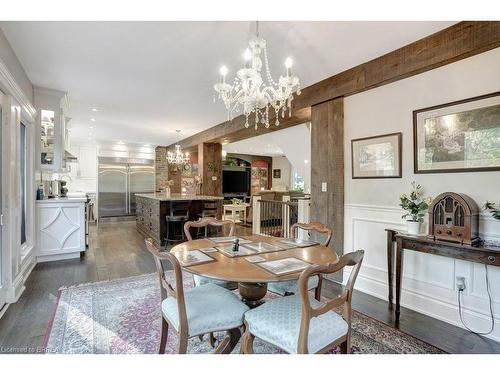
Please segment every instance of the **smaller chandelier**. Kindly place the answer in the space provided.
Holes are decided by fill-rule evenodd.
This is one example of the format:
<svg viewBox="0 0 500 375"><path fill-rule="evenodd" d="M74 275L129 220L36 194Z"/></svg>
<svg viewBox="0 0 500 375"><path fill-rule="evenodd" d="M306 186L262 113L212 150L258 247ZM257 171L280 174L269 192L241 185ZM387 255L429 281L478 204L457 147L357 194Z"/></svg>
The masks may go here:
<svg viewBox="0 0 500 375"><path fill-rule="evenodd" d="M220 69L220 82L214 85L214 89L218 96L223 102L228 112L228 119L232 120L234 114L242 111L246 118L245 127L249 128L249 117L253 112L255 116L255 130L260 123L269 129L269 111L275 111L275 125L279 126L279 117L284 118L286 113L291 116L293 93L300 95L300 85L299 78L291 74L293 62L289 56L285 61L286 76L280 76L278 82L274 81L270 71L265 40L259 37L259 26L257 21L256 37L249 41L249 45L244 54L245 63L244 67L238 70L232 85L226 82L227 68L223 65ZM261 71L264 67L267 84L265 84ZM261 54L263 54L264 62L262 61Z"/></svg>
<svg viewBox="0 0 500 375"><path fill-rule="evenodd" d="M167 160L169 164L174 164L178 165L189 164L190 161L189 152L183 153L180 145L176 143L175 147L175 151L174 152L168 151L167 154ZM180 130L176 130L177 133L180 134Z"/></svg>

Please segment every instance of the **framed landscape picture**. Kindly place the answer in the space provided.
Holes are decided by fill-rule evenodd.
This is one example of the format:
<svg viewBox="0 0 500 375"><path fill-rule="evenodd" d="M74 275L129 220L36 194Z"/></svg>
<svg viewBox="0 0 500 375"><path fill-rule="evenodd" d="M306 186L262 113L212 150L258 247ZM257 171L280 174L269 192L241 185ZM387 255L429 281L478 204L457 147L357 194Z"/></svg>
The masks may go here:
<svg viewBox="0 0 500 375"><path fill-rule="evenodd" d="M414 143L414 173L468 172L500 170L500 92L490 94L413 111Z"/></svg>
<svg viewBox="0 0 500 375"><path fill-rule="evenodd" d="M393 133L382 135L351 140L352 179L377 178L401 178L402 174L402 167L401 163L402 155L402 133Z"/></svg>

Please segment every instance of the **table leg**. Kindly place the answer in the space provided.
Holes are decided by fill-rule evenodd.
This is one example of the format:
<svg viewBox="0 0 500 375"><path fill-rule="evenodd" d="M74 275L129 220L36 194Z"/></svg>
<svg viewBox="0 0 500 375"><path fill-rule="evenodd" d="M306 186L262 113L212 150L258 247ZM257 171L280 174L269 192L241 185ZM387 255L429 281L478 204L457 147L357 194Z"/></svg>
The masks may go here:
<svg viewBox="0 0 500 375"><path fill-rule="evenodd" d="M387 255L388 277L388 299L390 307L392 307L393 295L393 273L392 275L393 269L393 253L394 249L393 244L393 238L394 232L392 231L387 231Z"/></svg>
<svg viewBox="0 0 500 375"><path fill-rule="evenodd" d="M267 292L267 283L253 283L239 282L238 285L238 289L244 303L251 308L257 307L265 302L261 299L263 299Z"/></svg>
<svg viewBox="0 0 500 375"><path fill-rule="evenodd" d="M217 347L215 351L215 354L230 354L235 347L239 341L241 337L241 332L239 328L233 328L235 329L228 330L225 336L221 342Z"/></svg>
<svg viewBox="0 0 500 375"><path fill-rule="evenodd" d="M400 310L401 288L403 268L403 250L402 243L401 239L397 239L396 256L396 307L395 311L396 315L396 320L399 320Z"/></svg>

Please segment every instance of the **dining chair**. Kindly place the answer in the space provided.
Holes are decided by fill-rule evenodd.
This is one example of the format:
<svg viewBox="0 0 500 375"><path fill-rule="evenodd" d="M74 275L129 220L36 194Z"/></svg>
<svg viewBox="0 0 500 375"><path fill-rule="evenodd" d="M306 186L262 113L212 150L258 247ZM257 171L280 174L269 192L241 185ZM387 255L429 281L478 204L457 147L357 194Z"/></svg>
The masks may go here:
<svg viewBox="0 0 500 375"><path fill-rule="evenodd" d="M184 224L184 229L185 235L188 241L192 241L192 236L190 230L192 228L206 228L210 226L222 228L224 233L224 228L229 227L229 231L228 236L233 236L235 229L235 223L230 220L219 220L213 217L200 218L200 219L196 221L189 221ZM194 281L196 286L207 284L215 284L223 287L230 290L238 289L238 284L234 282L230 282L222 280L205 277L197 275L193 275Z"/></svg>
<svg viewBox="0 0 500 375"><path fill-rule="evenodd" d="M298 233L298 228L306 231L319 233L324 235L324 239L320 244L324 246L328 246L332 236L332 230L321 223L317 222L312 222L307 224L303 223L296 223L291 226L292 237L297 239ZM268 290L282 296L286 296L298 293L298 285L296 280L290 280L292 281L273 282L268 284ZM322 275L319 274L308 281L308 286L309 290L315 289L315 297L319 302L321 295L322 279Z"/></svg>
<svg viewBox="0 0 500 375"><path fill-rule="evenodd" d="M314 353L324 353L338 346L344 354L349 353L351 346L352 296L354 284L360 268L364 254L363 249L344 255L338 262L325 265L311 265L302 272L299 279L299 295L288 296L268 301L264 304L245 313L245 332L242 339L241 350L242 354L253 353L253 341L256 337L275 345L289 353L299 354ZM307 282L310 277L322 273L332 273L340 271L347 266L353 266L347 283L340 294L334 298L319 302L310 295ZM334 309L343 305L343 311L341 315L337 314Z"/></svg>
<svg viewBox="0 0 500 375"><path fill-rule="evenodd" d="M161 252L154 244L152 238L145 239L147 249L151 252L154 258L160 282L162 322L159 354L165 354L169 325L178 333L178 353L183 354L187 352L188 339L195 336L201 337L205 334L221 331L227 331L226 335L216 348L214 353L224 353L238 341L241 335L240 327L242 326L244 314L249 308L232 292L219 286L212 284L201 285L184 291L183 284L183 278L180 263L174 255L168 252ZM173 271L174 279L172 283L168 282L165 272L163 261L171 264Z"/></svg>

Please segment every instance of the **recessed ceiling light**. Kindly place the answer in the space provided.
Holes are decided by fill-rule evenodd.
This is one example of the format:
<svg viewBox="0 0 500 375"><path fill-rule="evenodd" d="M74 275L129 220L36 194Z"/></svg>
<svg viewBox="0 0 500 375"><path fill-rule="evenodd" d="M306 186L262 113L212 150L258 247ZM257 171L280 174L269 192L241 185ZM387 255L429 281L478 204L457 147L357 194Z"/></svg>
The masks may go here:
<svg viewBox="0 0 500 375"><path fill-rule="evenodd" d="M95 122L96 121L95 118L90 118L90 119L91 122Z"/></svg>
<svg viewBox="0 0 500 375"><path fill-rule="evenodd" d="M144 147L150 147L152 145L148 144L145 144Z"/></svg>
<svg viewBox="0 0 500 375"><path fill-rule="evenodd" d="M92 108L91 111L94 112L98 112L98 109L96 108Z"/></svg>
<svg viewBox="0 0 500 375"><path fill-rule="evenodd" d="M119 141L116 143L121 145L125 143L122 141Z"/></svg>
<svg viewBox="0 0 500 375"><path fill-rule="evenodd" d="M306 160L305 158L304 163L307 164L308 162L307 158Z"/></svg>
<svg viewBox="0 0 500 375"><path fill-rule="evenodd" d="M94 127L93 126L89 126L89 129L93 129Z"/></svg>

